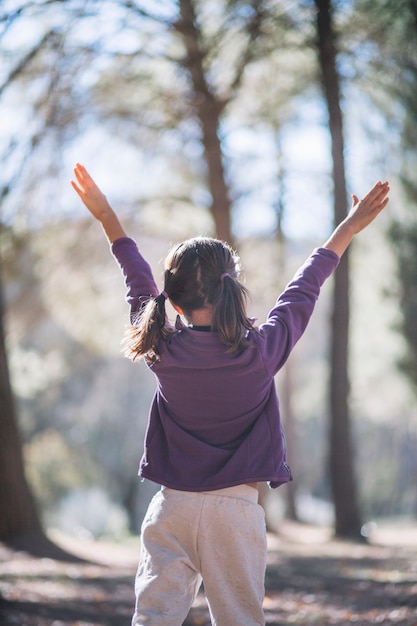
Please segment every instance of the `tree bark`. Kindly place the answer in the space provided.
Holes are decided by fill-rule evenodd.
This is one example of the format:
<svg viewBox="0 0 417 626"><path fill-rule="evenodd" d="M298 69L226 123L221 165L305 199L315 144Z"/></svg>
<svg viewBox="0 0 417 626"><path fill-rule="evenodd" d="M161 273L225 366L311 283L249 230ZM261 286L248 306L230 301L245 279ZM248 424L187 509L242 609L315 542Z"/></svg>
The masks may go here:
<svg viewBox="0 0 417 626"><path fill-rule="evenodd" d="M231 227L231 202L229 196L229 191L225 178L221 145L219 136L220 116L225 104L212 93L205 77L204 64L204 52L201 48L200 42L201 38L197 24L193 0L180 0L180 19L176 25L177 30L182 36L187 53L183 63L190 75L193 91L193 101L201 128L205 162L207 167L208 184L212 199L212 203L210 209L215 223L216 237L233 244L233 239Z"/></svg>
<svg viewBox="0 0 417 626"><path fill-rule="evenodd" d="M4 315L5 310L1 277L0 272L0 477L0 541L15 548L28 551L35 556L49 557L67 561L81 561L78 557L68 553L49 540L44 532L36 505L25 476L21 441L18 426L16 408L12 391L9 372L5 338Z"/></svg>
<svg viewBox="0 0 417 626"><path fill-rule="evenodd" d="M0 532L0 540L4 541L16 536L31 533L41 533L41 526L35 504L25 477L22 455L22 448L17 423L16 411L10 381L6 350L4 326L4 306L0 281L0 405L1 409L0 432Z"/></svg>
<svg viewBox="0 0 417 626"><path fill-rule="evenodd" d="M360 538L361 524L354 473L349 410L348 343L349 309L349 272L348 253L344 254L334 278L333 309L331 324L331 362L329 406L330 410L329 439L329 460L332 492L335 510L335 535L341 537ZM332 0L315 0L317 11L317 44L324 96L327 104L332 155L334 190L334 210L335 226L344 219L348 210L344 160L343 122L340 101L340 80L337 68L337 50L332 19Z"/></svg>
<svg viewBox="0 0 417 626"><path fill-rule="evenodd" d="M293 373L296 368L294 360L294 354L288 362L287 361L281 373L282 383L281 397L280 398L282 408L283 424L286 439L287 457L291 468L294 469L296 454L296 448L295 417L293 405L294 379ZM277 267L279 275L284 276L286 273L286 258L287 260L286 238L283 229L283 223L285 212L285 192L286 174L283 163L279 127L275 131L276 142L275 140L277 159L277 180L279 192L278 193L276 211L276 235L278 250L278 260ZM284 492L286 507L286 518L297 522L299 518L296 503L296 482L292 481L285 485Z"/></svg>

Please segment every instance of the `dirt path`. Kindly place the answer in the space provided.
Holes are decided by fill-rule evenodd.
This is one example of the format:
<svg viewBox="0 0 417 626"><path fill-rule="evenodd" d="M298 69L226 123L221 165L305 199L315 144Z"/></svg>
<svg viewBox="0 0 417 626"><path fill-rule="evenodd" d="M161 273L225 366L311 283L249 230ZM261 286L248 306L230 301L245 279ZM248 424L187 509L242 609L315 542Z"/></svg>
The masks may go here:
<svg viewBox="0 0 417 626"><path fill-rule="evenodd" d="M332 541L327 531L291 524L284 524L281 535L269 537L269 561L266 579L265 613L267 626L324 626L350 624L361 626L376 624L384 626L399 624L406 626L417 626L417 527L392 527L375 531L371 546ZM129 626L133 603L133 581L138 555L138 540L123 546L99 542L83 543L59 537L59 544L91 562L70 564L47 559L34 559L25 553L13 552L0 546L0 626ZM209 618L204 598L201 594L193 607L184 626L210 626Z"/></svg>

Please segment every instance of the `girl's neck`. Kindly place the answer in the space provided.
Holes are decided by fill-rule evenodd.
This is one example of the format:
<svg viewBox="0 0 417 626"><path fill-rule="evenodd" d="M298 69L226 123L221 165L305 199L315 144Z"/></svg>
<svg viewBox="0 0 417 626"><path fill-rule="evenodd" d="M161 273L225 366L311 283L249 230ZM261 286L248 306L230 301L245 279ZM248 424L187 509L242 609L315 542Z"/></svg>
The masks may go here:
<svg viewBox="0 0 417 626"><path fill-rule="evenodd" d="M213 306L209 305L202 309L197 309L192 311L190 315L186 317L188 323L193 326L212 326L212 320L213 316L212 311L212 307Z"/></svg>

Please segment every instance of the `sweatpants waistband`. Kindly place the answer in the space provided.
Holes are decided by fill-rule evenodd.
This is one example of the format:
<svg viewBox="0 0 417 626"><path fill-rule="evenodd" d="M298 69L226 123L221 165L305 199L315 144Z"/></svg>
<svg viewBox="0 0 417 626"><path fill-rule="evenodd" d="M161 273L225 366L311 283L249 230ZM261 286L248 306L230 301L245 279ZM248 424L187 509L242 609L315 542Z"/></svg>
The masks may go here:
<svg viewBox="0 0 417 626"><path fill-rule="evenodd" d="M258 489L246 484L243 484L234 486L215 490L194 492L178 490L162 486L161 491L170 492L187 495L200 494L218 496L232 497L247 500L254 503L258 503L258 495L259 497Z"/></svg>

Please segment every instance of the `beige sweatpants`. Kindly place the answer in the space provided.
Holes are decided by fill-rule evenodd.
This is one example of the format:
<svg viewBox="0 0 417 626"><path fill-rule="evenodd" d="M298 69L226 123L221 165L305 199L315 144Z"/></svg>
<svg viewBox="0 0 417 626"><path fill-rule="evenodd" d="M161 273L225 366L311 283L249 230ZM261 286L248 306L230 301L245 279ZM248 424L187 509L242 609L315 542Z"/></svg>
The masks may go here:
<svg viewBox="0 0 417 626"><path fill-rule="evenodd" d="M235 487L208 492L186 492L164 488L153 497L141 529L141 556L135 583L136 607L131 626L182 626L203 580L213 626L257 626L265 624L262 606L264 595L264 581L267 553L264 509L257 503L258 491L246 484Z"/></svg>

